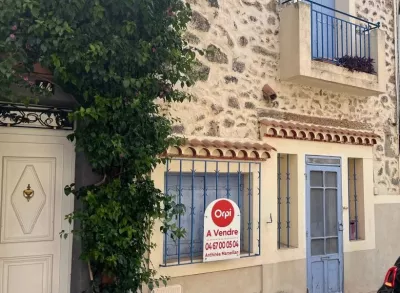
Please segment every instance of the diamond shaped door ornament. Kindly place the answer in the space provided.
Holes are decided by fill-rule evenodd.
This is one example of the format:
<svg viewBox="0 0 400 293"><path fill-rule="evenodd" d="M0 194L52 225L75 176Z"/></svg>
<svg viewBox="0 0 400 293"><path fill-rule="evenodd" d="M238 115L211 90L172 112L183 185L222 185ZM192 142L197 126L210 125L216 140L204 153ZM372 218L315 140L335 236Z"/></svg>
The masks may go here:
<svg viewBox="0 0 400 293"><path fill-rule="evenodd" d="M27 165L24 170L11 196L11 203L24 234L31 234L46 202L46 196L36 171L33 165Z"/></svg>

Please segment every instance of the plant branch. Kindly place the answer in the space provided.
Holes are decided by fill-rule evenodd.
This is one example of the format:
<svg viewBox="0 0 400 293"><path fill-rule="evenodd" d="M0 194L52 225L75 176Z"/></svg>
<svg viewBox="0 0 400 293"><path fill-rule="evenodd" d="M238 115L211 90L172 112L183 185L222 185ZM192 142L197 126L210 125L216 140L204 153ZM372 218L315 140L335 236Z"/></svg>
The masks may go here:
<svg viewBox="0 0 400 293"><path fill-rule="evenodd" d="M94 184L94 186L98 187L105 183L107 178L107 175L105 174L102 179L102 180L97 183Z"/></svg>

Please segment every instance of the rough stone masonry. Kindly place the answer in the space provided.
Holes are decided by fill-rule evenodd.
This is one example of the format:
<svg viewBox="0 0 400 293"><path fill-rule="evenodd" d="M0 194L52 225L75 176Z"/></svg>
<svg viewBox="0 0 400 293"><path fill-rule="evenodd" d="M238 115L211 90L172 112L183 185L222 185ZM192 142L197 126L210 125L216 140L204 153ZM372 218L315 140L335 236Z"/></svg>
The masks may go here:
<svg viewBox="0 0 400 293"><path fill-rule="evenodd" d="M281 111L310 116L359 121L368 124L382 138L374 148L374 180L380 194L399 194L398 153L398 140L396 132L395 58L393 5L392 0L355 0L357 16L373 22L380 21L382 30L386 33L385 51L386 49L387 93L380 96L370 97L360 97L341 94L279 81L279 60L280 56L279 31L280 21L278 0L189 0L194 11L189 31L185 36L191 44L203 49L212 49L210 53L198 57L202 81L198 82L190 91L195 97L192 101L173 105L170 110L172 115L180 118L180 124L175 126L174 130L179 133L189 135L259 139L258 119L260 115L267 116L269 112ZM277 92L277 99L273 101L265 100L262 95L262 86L267 83Z"/></svg>

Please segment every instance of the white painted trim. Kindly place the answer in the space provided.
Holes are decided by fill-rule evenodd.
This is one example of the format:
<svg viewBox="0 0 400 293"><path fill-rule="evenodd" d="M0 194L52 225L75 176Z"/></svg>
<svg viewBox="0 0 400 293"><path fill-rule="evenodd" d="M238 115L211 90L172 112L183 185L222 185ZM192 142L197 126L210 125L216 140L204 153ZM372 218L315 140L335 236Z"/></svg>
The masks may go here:
<svg viewBox="0 0 400 293"><path fill-rule="evenodd" d="M70 293L71 276L72 266L72 252L73 238L71 234L67 239L62 240L61 244L60 263L60 293ZM67 144L64 144L64 157L66 158L63 163L64 169L63 186L65 186L75 182L75 155L74 144L67 142ZM62 227L66 232L70 232L74 227L64 220L65 215L74 212L74 196L69 196L67 197L64 193L62 203L62 210L61 214L62 220ZM68 169L70 172L68 175Z"/></svg>
<svg viewBox="0 0 400 293"><path fill-rule="evenodd" d="M10 134L14 136L21 136L19 135L38 137L36 136L46 137L50 136L51 137L62 137L66 139L67 135L72 133L72 131L70 130L57 130L38 128L34 128L14 127L0 127L0 134ZM36 140L36 142L40 142L43 140Z"/></svg>

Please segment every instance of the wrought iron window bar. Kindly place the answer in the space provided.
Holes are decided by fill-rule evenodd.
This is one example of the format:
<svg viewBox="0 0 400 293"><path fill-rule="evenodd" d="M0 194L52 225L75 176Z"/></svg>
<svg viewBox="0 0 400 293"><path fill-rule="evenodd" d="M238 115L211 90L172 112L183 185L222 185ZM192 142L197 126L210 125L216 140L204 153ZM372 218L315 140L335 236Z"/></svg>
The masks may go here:
<svg viewBox="0 0 400 293"><path fill-rule="evenodd" d="M172 240L169 231L164 234L163 266L175 266L202 262L203 234L204 230L203 217L206 207L213 199L226 198L236 201L242 213L241 220L241 258L258 256L262 253L260 244L261 236L260 223L261 213L261 162L255 162L202 160L194 159L174 158L166 162L165 177L165 194L169 196L175 196L177 203L181 205L190 198L185 214L177 216L176 223L179 228L185 226L182 222L191 223L186 225L190 230L185 237ZM196 187L199 177L203 180L201 189ZM254 201L258 201L258 210L254 210L253 206ZM183 183L185 177L190 184L185 187ZM172 164L175 164L175 168L171 168Z"/></svg>
<svg viewBox="0 0 400 293"><path fill-rule="evenodd" d="M348 163L348 181L349 213L349 240L361 240L359 229L359 206L358 204L359 200L359 196L357 188L358 174L357 175L356 163L357 159L351 158Z"/></svg>
<svg viewBox="0 0 400 293"><path fill-rule="evenodd" d="M290 178L291 180L290 173L290 154L278 154L277 173L277 178L278 182L277 183L278 189L277 199L278 205L277 209L278 209L277 227L278 231L278 250L285 246L290 249L290 240L291 218L291 201ZM282 233L284 232L282 226L282 199L286 200L286 219L284 220L286 229L286 242L284 245L282 242ZM282 187L283 175L285 178L286 194L282 194ZM287 172L282 172L282 166L281 159L286 159L286 163L285 170Z"/></svg>

